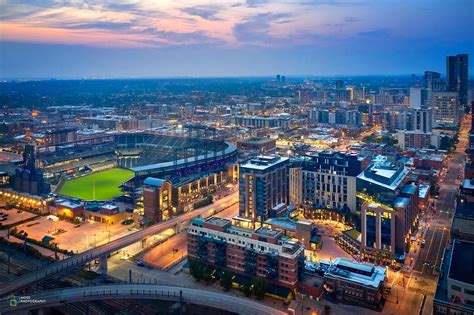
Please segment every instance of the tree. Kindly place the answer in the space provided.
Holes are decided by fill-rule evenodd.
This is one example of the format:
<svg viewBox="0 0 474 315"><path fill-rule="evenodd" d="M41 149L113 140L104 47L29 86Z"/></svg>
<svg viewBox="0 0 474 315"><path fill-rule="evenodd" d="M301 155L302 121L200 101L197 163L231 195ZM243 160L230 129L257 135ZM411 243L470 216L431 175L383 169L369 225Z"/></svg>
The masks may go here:
<svg viewBox="0 0 474 315"><path fill-rule="evenodd" d="M202 280L203 278L203 274L204 268L203 264L199 262L194 260L190 260L190 274L198 281Z"/></svg>
<svg viewBox="0 0 474 315"><path fill-rule="evenodd" d="M264 297L267 290L267 281L263 278L259 277L255 277L257 278L254 278L253 283L252 293L256 296L257 299L261 299Z"/></svg>
<svg viewBox="0 0 474 315"><path fill-rule="evenodd" d="M232 288L233 276L230 272L226 271L223 271L221 275L220 283L224 290L224 291L228 291Z"/></svg>
<svg viewBox="0 0 474 315"><path fill-rule="evenodd" d="M241 289L242 293L247 297L251 297L250 296L252 293L252 287L251 283L247 283L243 285Z"/></svg>
<svg viewBox="0 0 474 315"><path fill-rule="evenodd" d="M204 267L203 270L202 274L202 278L206 283L210 283L213 278L212 277L212 269L208 267Z"/></svg>

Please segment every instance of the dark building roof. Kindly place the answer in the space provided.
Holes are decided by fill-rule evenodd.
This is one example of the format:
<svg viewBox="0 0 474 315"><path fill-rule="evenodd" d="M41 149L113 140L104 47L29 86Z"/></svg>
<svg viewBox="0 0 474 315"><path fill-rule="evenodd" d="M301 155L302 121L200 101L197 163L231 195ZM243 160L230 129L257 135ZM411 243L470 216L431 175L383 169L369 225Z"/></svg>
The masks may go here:
<svg viewBox="0 0 474 315"><path fill-rule="evenodd" d="M462 241L458 240L454 240L453 245L453 250L449 272L449 278L455 280L473 285L474 285L474 243L470 242Z"/></svg>

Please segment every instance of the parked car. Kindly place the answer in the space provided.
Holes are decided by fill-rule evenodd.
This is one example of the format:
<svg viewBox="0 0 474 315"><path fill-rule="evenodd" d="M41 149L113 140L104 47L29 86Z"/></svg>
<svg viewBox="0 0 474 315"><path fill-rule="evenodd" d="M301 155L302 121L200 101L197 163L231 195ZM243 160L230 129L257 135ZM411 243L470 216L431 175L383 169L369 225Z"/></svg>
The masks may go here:
<svg viewBox="0 0 474 315"><path fill-rule="evenodd" d="M146 266L145 265L145 264L142 260L138 260L137 262L136 260L136 265L142 267Z"/></svg>
<svg viewBox="0 0 474 315"><path fill-rule="evenodd" d="M128 219L123 221L120 223L123 225L128 225L133 224L134 220L132 219Z"/></svg>
<svg viewBox="0 0 474 315"><path fill-rule="evenodd" d="M425 247L426 243L426 241L424 238L421 243L421 246L422 248Z"/></svg>

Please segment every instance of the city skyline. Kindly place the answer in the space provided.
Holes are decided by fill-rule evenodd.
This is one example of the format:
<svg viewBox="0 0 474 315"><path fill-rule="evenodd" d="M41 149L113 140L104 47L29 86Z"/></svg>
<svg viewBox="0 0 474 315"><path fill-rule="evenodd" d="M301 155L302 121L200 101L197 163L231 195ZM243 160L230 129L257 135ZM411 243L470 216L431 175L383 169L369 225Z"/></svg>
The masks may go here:
<svg viewBox="0 0 474 315"><path fill-rule="evenodd" d="M462 53L473 54L473 7L471 1L457 1L449 4L441 1L419 1L403 7L392 1L381 2L369 1L286 1L180 2L126 1L119 4L103 1L93 3L44 1L11 3L6 1L1 6L0 40L1 78L65 78L194 77L269 76L279 72L288 76L321 75L326 76L349 75L386 75L420 73L427 69L445 73L444 56Z"/></svg>

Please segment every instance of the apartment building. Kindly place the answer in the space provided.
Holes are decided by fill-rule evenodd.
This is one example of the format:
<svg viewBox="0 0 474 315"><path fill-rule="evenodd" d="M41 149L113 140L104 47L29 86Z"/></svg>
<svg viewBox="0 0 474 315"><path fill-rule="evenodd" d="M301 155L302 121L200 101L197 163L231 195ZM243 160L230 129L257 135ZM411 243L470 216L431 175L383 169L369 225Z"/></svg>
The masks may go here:
<svg viewBox="0 0 474 315"><path fill-rule="evenodd" d="M218 269L225 269L235 273L251 277L258 276L266 279L271 283L289 288L295 288L300 274L304 268L304 245L291 238L284 235L284 231L261 227L254 230L232 225L230 220L214 217L207 219L194 219L188 229L188 256L190 260L196 260Z"/></svg>

